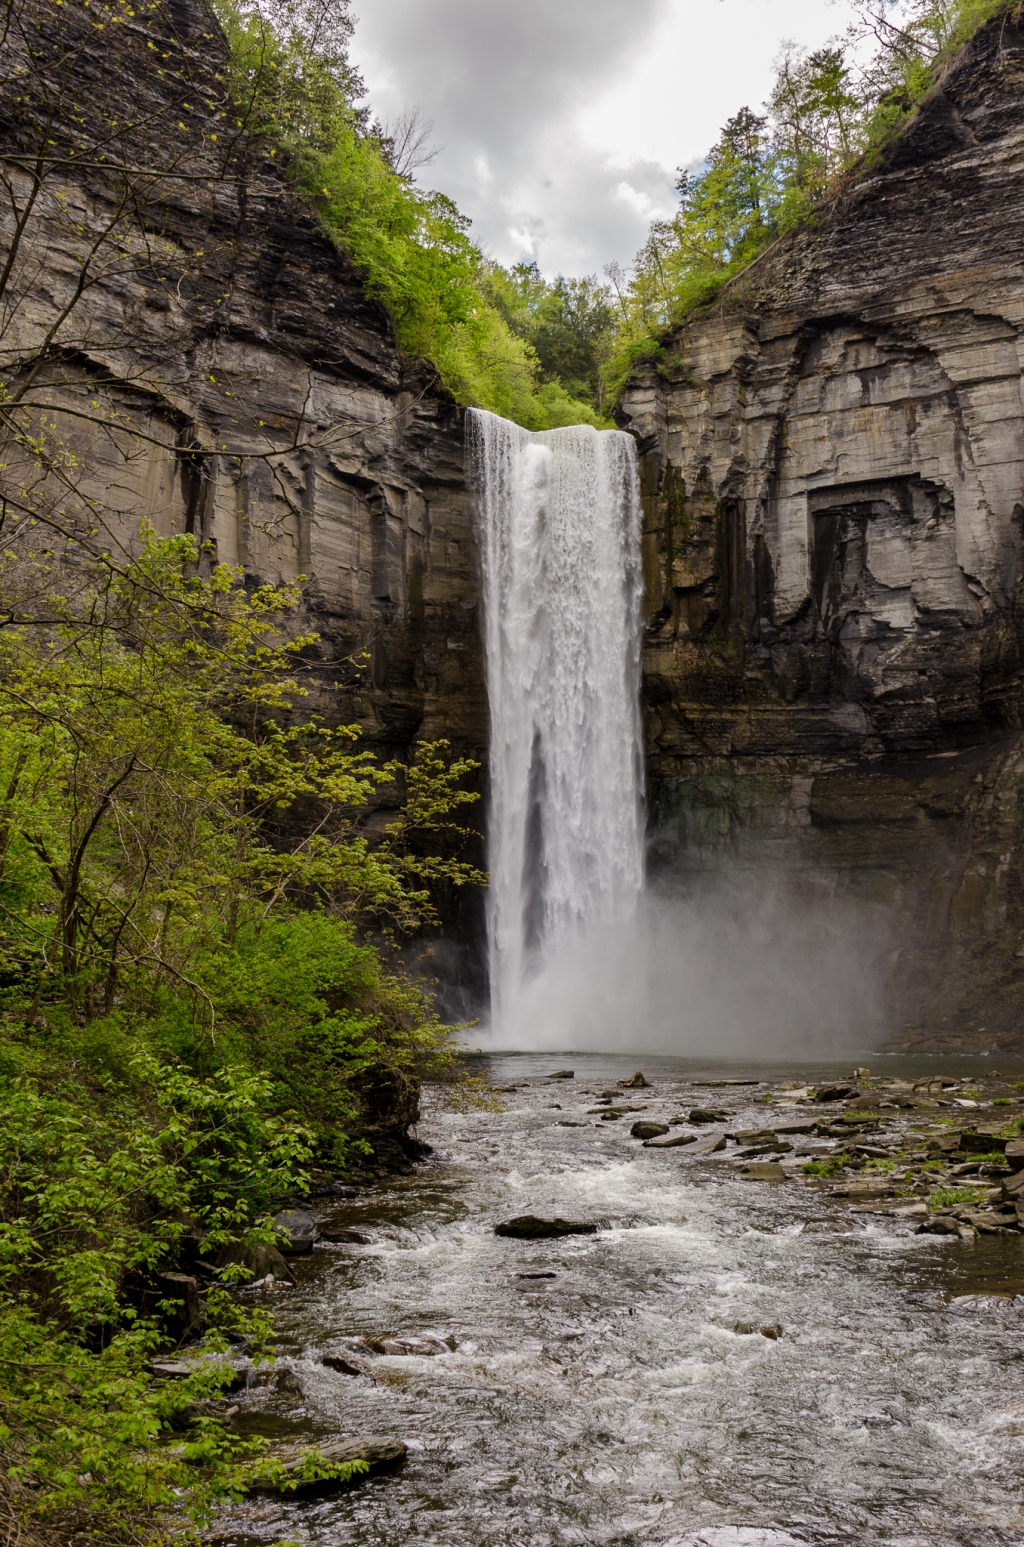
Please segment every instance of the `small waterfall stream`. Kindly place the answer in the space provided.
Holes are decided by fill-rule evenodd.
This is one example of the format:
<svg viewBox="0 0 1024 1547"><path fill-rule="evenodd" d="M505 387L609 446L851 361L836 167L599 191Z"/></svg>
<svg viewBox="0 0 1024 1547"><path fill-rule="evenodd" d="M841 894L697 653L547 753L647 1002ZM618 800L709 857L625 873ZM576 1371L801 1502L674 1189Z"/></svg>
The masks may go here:
<svg viewBox="0 0 1024 1547"><path fill-rule="evenodd" d="M534 434L484 410L466 415L470 466L479 501L488 684L491 717L488 921L492 1032L507 1042L528 1028L549 968L596 929L630 922L643 880L642 767L638 700L640 632L640 511L634 442L627 434L578 426Z"/></svg>

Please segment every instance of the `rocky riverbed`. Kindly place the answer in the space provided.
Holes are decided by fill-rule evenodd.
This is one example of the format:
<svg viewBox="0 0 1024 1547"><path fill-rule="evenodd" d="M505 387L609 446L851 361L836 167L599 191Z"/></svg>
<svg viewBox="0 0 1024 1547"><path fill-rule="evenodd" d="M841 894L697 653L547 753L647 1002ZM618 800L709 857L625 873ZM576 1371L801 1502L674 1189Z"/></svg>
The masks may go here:
<svg viewBox="0 0 1024 1547"><path fill-rule="evenodd" d="M1024 1071L976 1060L883 1060L886 1067L698 1065L664 1058L635 1061L592 1055L564 1061L525 1055L487 1059L479 1069L501 1093L502 1111L454 1111L437 1101L418 1131L434 1151L413 1173L312 1200L320 1239L309 1254L289 1258L294 1285L271 1278L247 1295L273 1305L279 1334L276 1364L229 1397L233 1425L281 1446L343 1444L371 1435L395 1447L366 1480L343 1489L252 1499L221 1515L214 1538L223 1547L299 1541L309 1547L591 1543L669 1547L782 1547L791 1542L984 1547L1024 1543L1024 1508L1019 1485L1024 1416L1024 1253L1016 1186L1024 1183Z"/></svg>

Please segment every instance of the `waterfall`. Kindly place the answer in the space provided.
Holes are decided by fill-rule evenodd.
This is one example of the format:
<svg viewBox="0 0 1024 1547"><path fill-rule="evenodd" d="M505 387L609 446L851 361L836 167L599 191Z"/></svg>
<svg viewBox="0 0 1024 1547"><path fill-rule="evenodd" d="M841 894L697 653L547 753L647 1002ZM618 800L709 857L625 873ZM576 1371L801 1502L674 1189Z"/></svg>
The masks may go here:
<svg viewBox="0 0 1024 1547"><path fill-rule="evenodd" d="M491 722L490 761L488 931L492 1029L507 1043L531 1032L548 974L596 933L631 923L642 884L642 762L638 699L641 601L640 520L635 445L629 435L578 426L534 434L488 412L473 410L466 415L470 467L479 502L488 686Z"/></svg>

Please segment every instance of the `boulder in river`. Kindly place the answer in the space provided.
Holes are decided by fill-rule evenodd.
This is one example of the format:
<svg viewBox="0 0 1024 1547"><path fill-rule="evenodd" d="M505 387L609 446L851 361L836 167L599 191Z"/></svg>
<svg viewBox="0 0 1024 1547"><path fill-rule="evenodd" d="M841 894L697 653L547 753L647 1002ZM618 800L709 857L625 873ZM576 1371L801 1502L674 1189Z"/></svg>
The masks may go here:
<svg viewBox="0 0 1024 1547"><path fill-rule="evenodd" d="M336 1372L349 1376L359 1376L364 1373L358 1366L339 1355L333 1354L326 1354L321 1357L320 1364Z"/></svg>
<svg viewBox="0 0 1024 1547"><path fill-rule="evenodd" d="M543 1239L582 1234L595 1234L605 1223L599 1220L567 1220L560 1217L544 1219L529 1214L518 1216L494 1226L495 1235L519 1239Z"/></svg>
<svg viewBox="0 0 1024 1547"><path fill-rule="evenodd" d="M290 1255L311 1252L317 1237L317 1227L313 1216L305 1210L297 1209L290 1209L279 1212L273 1222L276 1241L281 1251Z"/></svg>
<svg viewBox="0 0 1024 1547"><path fill-rule="evenodd" d="M722 1109L696 1108L690 1111L688 1119L691 1124L704 1125L724 1121L732 1114Z"/></svg>
<svg viewBox="0 0 1024 1547"><path fill-rule="evenodd" d="M644 1147L667 1148L693 1145L697 1140L697 1136L691 1133L669 1133L644 1140Z"/></svg>
<svg viewBox="0 0 1024 1547"><path fill-rule="evenodd" d="M284 1464L284 1477L278 1481L264 1481L253 1484L253 1491L277 1494L286 1497L333 1490L356 1483L366 1476L397 1465L403 1461L407 1453L407 1446L399 1440L375 1436L353 1441L336 1441L314 1447L316 1456L331 1464L362 1460L368 1464L368 1469L346 1480L325 1478L308 1480L297 1476L303 1470L304 1454L289 1451L279 1458Z"/></svg>
<svg viewBox="0 0 1024 1547"><path fill-rule="evenodd" d="M636 1071L632 1077L627 1080L618 1081L619 1088L630 1088L635 1089L650 1088L650 1083L641 1071Z"/></svg>
<svg viewBox="0 0 1024 1547"><path fill-rule="evenodd" d="M847 1098L855 1093L854 1087L848 1084L835 1084L821 1086L815 1091L814 1098L816 1102L825 1103L835 1102Z"/></svg>
<svg viewBox="0 0 1024 1547"><path fill-rule="evenodd" d="M216 1260L216 1266L221 1267L233 1264L240 1264L249 1271L252 1281L265 1279L268 1275L293 1282L292 1271L277 1246L267 1243L252 1245L233 1243L222 1248Z"/></svg>
<svg viewBox="0 0 1024 1547"><path fill-rule="evenodd" d="M574 1070L559 1070L551 1073L548 1078L553 1080L574 1079Z"/></svg>
<svg viewBox="0 0 1024 1547"><path fill-rule="evenodd" d="M640 1120L633 1124L630 1131L631 1137L646 1140L652 1139L666 1134L670 1131L667 1125L647 1120Z"/></svg>

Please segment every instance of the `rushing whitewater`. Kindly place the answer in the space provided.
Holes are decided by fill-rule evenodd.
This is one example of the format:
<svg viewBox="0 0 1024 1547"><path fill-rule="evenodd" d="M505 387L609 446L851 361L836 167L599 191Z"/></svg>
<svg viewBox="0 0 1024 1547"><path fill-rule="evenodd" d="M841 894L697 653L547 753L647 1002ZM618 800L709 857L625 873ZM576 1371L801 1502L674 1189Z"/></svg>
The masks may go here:
<svg viewBox="0 0 1024 1547"><path fill-rule="evenodd" d="M487 674L491 718L488 924L492 1031L507 1039L529 1031L546 975L562 954L576 950L593 932L631 922L642 885L642 766L638 698L640 638L640 511L634 441L628 435L580 426L533 434L489 412L470 411L467 430L472 473L479 500L485 615Z"/></svg>

